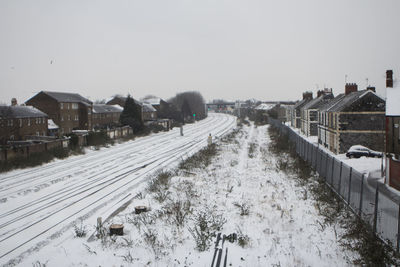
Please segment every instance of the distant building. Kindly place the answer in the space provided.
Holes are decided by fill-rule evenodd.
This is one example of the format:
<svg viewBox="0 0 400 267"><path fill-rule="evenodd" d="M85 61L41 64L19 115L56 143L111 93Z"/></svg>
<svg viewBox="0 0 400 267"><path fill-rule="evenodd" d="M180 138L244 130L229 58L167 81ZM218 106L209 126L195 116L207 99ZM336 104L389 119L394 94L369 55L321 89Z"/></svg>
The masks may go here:
<svg viewBox="0 0 400 267"><path fill-rule="evenodd" d="M70 133L74 130L92 130L92 111L93 103L87 99L78 94L72 93L59 92L41 91L26 102L27 105L31 105L47 114L50 119L52 119L55 124L59 126L59 130L60 134L65 134Z"/></svg>
<svg viewBox="0 0 400 267"><path fill-rule="evenodd" d="M300 108L301 120L301 132L307 136L318 136L318 109L331 100L333 97L332 89L325 88L324 90L319 90L317 93L317 97L311 100L302 107Z"/></svg>
<svg viewBox="0 0 400 267"><path fill-rule="evenodd" d="M34 135L41 136L46 136L48 129L48 116L44 113L37 109L31 106L19 106L15 104L12 106L0 106L0 144L4 145L9 141L18 141L25 140L25 136L30 136Z"/></svg>
<svg viewBox="0 0 400 267"><path fill-rule="evenodd" d="M333 152L337 154L345 153L352 145L363 145L375 150L382 151L384 142L384 126L385 100L378 96L375 92L375 88L371 87L365 90L358 91L358 85L348 83L345 87L345 94L334 99L333 105L327 104L328 108L321 107L319 114L320 118L320 135L324 133L325 137L319 136L319 140L323 141L323 145Z"/></svg>
<svg viewBox="0 0 400 267"><path fill-rule="evenodd" d="M295 104L293 107L292 111L290 112L292 117L291 118L291 125L296 128L300 128L301 126L301 108L314 98L312 92L308 91L303 93L303 99Z"/></svg>
<svg viewBox="0 0 400 267"><path fill-rule="evenodd" d="M95 104L93 104L93 113L92 117L93 125L94 128L111 128L116 126L119 125L119 121L121 113L122 113L123 109L121 106L117 105Z"/></svg>

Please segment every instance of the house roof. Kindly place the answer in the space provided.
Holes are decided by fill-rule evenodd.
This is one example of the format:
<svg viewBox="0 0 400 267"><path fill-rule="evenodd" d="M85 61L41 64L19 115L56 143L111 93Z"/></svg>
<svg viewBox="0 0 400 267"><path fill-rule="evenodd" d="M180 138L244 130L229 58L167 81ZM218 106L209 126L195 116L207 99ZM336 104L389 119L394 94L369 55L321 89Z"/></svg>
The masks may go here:
<svg viewBox="0 0 400 267"><path fill-rule="evenodd" d="M320 96L309 101L304 105L303 105L302 109L306 109L304 110L311 109L317 109L321 107L328 102L334 98L332 94L324 94Z"/></svg>
<svg viewBox="0 0 400 267"><path fill-rule="evenodd" d="M157 97L153 97L155 98L145 98L140 100L144 103L147 103L153 105L160 105L160 103L162 99Z"/></svg>
<svg viewBox="0 0 400 267"><path fill-rule="evenodd" d="M361 98L369 94L372 94L383 100L383 99L374 92L370 90L361 90L359 91L353 92L349 94L344 96L341 100L336 103L336 104L329 108L329 111L334 112L338 112L342 111L346 108L348 107Z"/></svg>
<svg viewBox="0 0 400 267"><path fill-rule="evenodd" d="M51 130L55 129L59 129L59 128L54 122L52 119L48 119L48 129Z"/></svg>
<svg viewBox="0 0 400 267"><path fill-rule="evenodd" d="M123 108L122 107L118 105L114 105L98 104L94 104L93 107L93 113L113 113L122 112L123 110Z"/></svg>
<svg viewBox="0 0 400 267"><path fill-rule="evenodd" d="M254 108L257 110L269 110L273 108L276 104L272 104L262 103L261 104Z"/></svg>
<svg viewBox="0 0 400 267"><path fill-rule="evenodd" d="M8 119L15 118L29 118L44 117L48 117L47 114L46 114L39 110L31 106L0 106L0 118Z"/></svg>
<svg viewBox="0 0 400 267"><path fill-rule="evenodd" d="M331 107L335 106L338 102L340 102L345 95L344 93L338 95L337 96L329 101L324 103L319 109L319 111L328 111Z"/></svg>
<svg viewBox="0 0 400 267"><path fill-rule="evenodd" d="M108 101L106 102L108 103L115 99L119 99L123 101L124 102L126 102L127 97L120 96L116 96L114 97ZM134 98L133 97L134 102L139 105L142 105L142 102L139 101Z"/></svg>
<svg viewBox="0 0 400 267"><path fill-rule="evenodd" d="M393 82L393 88L386 88L386 116L400 116L400 80L396 78Z"/></svg>
<svg viewBox="0 0 400 267"><path fill-rule="evenodd" d="M142 106L143 108L143 112L154 112L158 111L152 106L152 104L147 103L143 103Z"/></svg>
<svg viewBox="0 0 400 267"><path fill-rule="evenodd" d="M313 99L303 99L297 103L293 106L293 109L301 108L310 101Z"/></svg>
<svg viewBox="0 0 400 267"><path fill-rule="evenodd" d="M69 102L78 103L91 104L93 103L89 100L85 98L80 95L75 93L57 92L45 91L41 91L45 94L53 98L59 102Z"/></svg>

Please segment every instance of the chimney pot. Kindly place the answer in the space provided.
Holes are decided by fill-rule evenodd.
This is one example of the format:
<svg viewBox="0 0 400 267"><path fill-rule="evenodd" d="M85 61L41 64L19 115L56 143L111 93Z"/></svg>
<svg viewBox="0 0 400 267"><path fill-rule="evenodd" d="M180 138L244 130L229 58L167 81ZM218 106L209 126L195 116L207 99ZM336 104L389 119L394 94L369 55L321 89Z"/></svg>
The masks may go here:
<svg viewBox="0 0 400 267"><path fill-rule="evenodd" d="M12 98L11 100L11 104L12 106L16 106L17 105L17 101L16 98Z"/></svg>
<svg viewBox="0 0 400 267"><path fill-rule="evenodd" d="M393 71L391 70L387 70L386 73L386 87L388 88L392 88L393 86Z"/></svg>
<svg viewBox="0 0 400 267"><path fill-rule="evenodd" d="M347 95L353 92L357 92L358 91L358 87L356 83L346 83L345 88L345 95Z"/></svg>

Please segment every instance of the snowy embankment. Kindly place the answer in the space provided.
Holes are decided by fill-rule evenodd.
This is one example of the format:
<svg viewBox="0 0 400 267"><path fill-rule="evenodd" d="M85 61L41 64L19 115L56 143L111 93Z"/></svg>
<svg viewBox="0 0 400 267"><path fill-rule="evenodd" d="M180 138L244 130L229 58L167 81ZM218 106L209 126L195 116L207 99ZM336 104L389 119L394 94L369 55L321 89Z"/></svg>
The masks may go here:
<svg viewBox="0 0 400 267"><path fill-rule="evenodd" d="M218 137L230 131L236 124L236 117L222 114L210 114L207 119L184 126L184 136L180 136L178 127L169 132L156 134L107 148L103 148L99 151L87 151L87 154L56 161L39 167L14 171L0 175L0 264L20 262L24 257L31 254L35 255L37 250L45 246L49 243L54 244L57 240L69 237L75 223L81 220L87 225L95 225L97 216L106 217L126 199L132 198L132 191L140 187L147 177L159 169L174 167L183 159L194 153L206 145L207 136L211 133L214 137Z"/></svg>
<svg viewBox="0 0 400 267"><path fill-rule="evenodd" d="M344 230L338 225L325 225L315 206L314 200L304 194L305 188L298 185L294 179L276 169L276 159L268 149L269 138L267 132L267 126L257 127L245 126L234 138L219 142L219 152L207 168L179 169L170 179L164 190L151 192L145 184L133 190L131 194L137 194L131 205L114 217L107 223L124 223L124 237L106 237L89 242L87 238L76 238L71 230L58 242L53 242L41 250L26 257L23 262L28 265L34 262L46 263L50 266L86 265L91 266L117 266L121 265L144 266L210 266L213 257L214 247L211 239L203 252L198 251L199 244L195 242L197 235L193 230L199 227L198 223L202 215L206 214L215 222L223 226L220 232L227 235L233 233L237 233L239 241L232 243L225 241L224 247L228 249L228 266L348 266L348 259L354 256L351 252L343 251L337 238ZM135 205L145 205L151 208L149 212L139 215L134 214ZM91 225L87 225L90 234L94 230ZM176 216L178 209L183 216Z"/></svg>

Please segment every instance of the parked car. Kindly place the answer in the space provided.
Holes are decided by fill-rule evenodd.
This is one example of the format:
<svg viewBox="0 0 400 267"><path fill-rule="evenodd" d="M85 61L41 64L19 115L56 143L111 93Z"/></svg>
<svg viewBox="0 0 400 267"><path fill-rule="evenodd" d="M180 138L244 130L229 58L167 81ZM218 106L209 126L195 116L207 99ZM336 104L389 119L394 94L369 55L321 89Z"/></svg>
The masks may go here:
<svg viewBox="0 0 400 267"><path fill-rule="evenodd" d="M382 157L382 153L377 151L372 150L366 147L359 145L355 145L351 147L350 148L346 154L346 157L351 158L359 158L363 156L368 157Z"/></svg>

